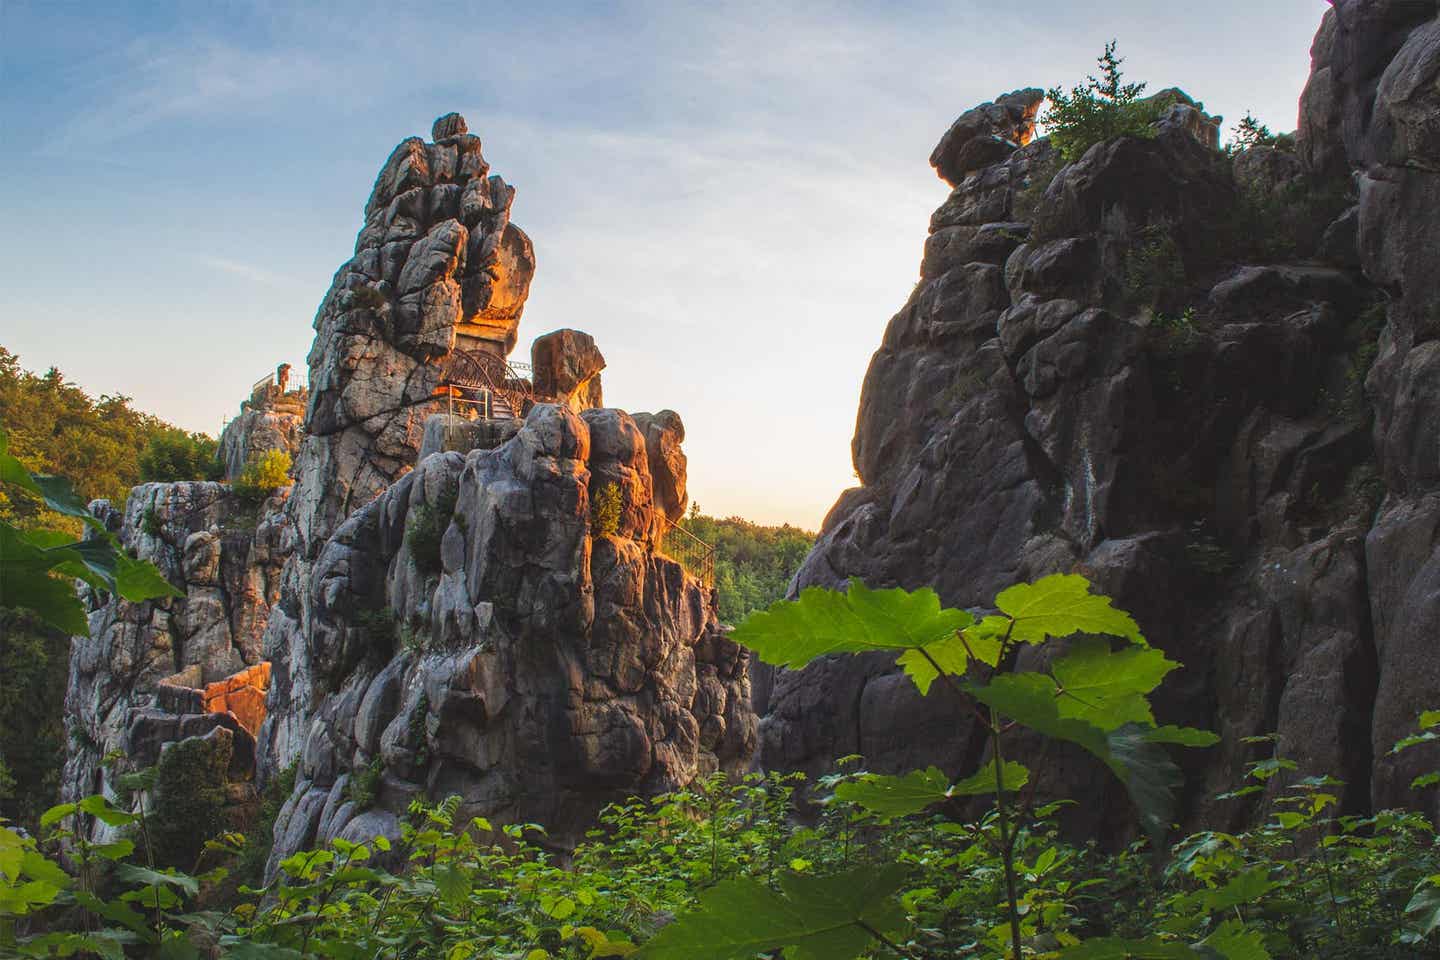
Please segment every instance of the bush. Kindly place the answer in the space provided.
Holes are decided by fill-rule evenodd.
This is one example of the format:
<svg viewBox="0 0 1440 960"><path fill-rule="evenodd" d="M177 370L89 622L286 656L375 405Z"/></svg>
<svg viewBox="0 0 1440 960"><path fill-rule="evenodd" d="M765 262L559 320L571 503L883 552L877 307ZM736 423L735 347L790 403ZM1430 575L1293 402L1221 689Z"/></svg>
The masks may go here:
<svg viewBox="0 0 1440 960"><path fill-rule="evenodd" d="M232 485L233 491L243 499L255 502L262 500L278 488L289 485L290 480L291 458L287 451L280 450L270 450L249 462Z"/></svg>
<svg viewBox="0 0 1440 960"><path fill-rule="evenodd" d="M1120 67L1124 60L1115 56L1116 42L1111 40L1098 60L1101 77L1089 76L1085 84L1073 87L1068 95L1058 86L1047 91L1049 106L1042 120L1047 129L1047 136L1066 162L1075 162L1094 144L1125 136L1152 138L1156 132L1152 125L1174 101L1165 98L1139 99L1147 84L1123 82Z"/></svg>
<svg viewBox="0 0 1440 960"><path fill-rule="evenodd" d="M200 480L220 480L223 476L223 467L218 458L218 445L215 439L203 433L189 433L176 428L166 428L152 436L139 457L140 482L166 482Z"/></svg>
<svg viewBox="0 0 1440 960"><path fill-rule="evenodd" d="M452 487L444 491L434 505L422 502L411 510L407 519L405 542L418 568L424 573L437 573L442 569L441 546L444 535L453 517L457 496L456 488Z"/></svg>
<svg viewBox="0 0 1440 960"><path fill-rule="evenodd" d="M354 803L357 811L367 810L373 806L378 796L379 787L383 776L384 766L382 758L376 757L367 766L359 768L352 772L347 788L348 799Z"/></svg>
<svg viewBox="0 0 1440 960"><path fill-rule="evenodd" d="M158 864L193 870L207 841L221 832L225 825L226 779L233 748L230 741L191 737L173 744L164 750L156 771L154 810L146 826L154 859Z"/></svg>
<svg viewBox="0 0 1440 960"><path fill-rule="evenodd" d="M613 536L618 532L622 509L620 493L617 485L613 482L605 484L597 493L591 505L591 520L592 534L596 536Z"/></svg>

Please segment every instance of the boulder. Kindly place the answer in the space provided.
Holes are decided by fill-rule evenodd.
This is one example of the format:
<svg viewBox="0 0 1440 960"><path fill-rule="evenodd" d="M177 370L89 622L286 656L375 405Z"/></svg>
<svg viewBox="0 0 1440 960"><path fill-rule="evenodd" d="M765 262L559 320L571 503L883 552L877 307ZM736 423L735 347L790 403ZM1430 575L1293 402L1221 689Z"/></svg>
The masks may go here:
<svg viewBox="0 0 1440 960"><path fill-rule="evenodd" d="M982 168L1004 160L1015 150L1028 144L1034 136L1036 117L1045 92L1037 88L1027 88L1002 95L963 113L944 134L931 155L930 163L940 177L953 187L958 185L970 174Z"/></svg>
<svg viewBox="0 0 1440 960"><path fill-rule="evenodd" d="M600 373L605 367L605 360L589 334L570 329L562 329L537 338L532 345L531 356L534 391L542 398L566 404L576 411L602 406Z"/></svg>

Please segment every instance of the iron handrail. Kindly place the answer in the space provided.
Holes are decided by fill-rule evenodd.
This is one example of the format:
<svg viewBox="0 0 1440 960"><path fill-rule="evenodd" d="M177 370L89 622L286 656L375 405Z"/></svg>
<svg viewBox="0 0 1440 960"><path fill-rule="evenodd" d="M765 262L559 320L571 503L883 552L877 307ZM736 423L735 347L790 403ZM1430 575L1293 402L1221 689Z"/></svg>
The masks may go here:
<svg viewBox="0 0 1440 960"><path fill-rule="evenodd" d="M657 547L664 554L678 560L687 571L698 579L708 588L715 588L715 576L716 547L704 541L682 526L661 515L662 531ZM670 535L679 532L678 542L672 541Z"/></svg>

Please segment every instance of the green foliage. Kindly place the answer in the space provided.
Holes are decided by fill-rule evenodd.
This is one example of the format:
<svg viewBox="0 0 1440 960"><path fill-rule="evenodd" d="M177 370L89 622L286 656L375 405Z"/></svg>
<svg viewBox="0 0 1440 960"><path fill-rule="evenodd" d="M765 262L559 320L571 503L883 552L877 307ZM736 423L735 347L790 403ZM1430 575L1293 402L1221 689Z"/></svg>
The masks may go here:
<svg viewBox="0 0 1440 960"><path fill-rule="evenodd" d="M1048 108L1042 119L1049 138L1066 163L1079 160L1092 145L1125 136L1151 138L1155 136L1154 122L1172 103L1162 98L1141 99L1145 83L1125 83L1120 67L1124 59L1116 57L1116 42L1111 40L1098 60L1100 77L1089 76L1084 84L1073 87L1068 94L1059 86L1047 90Z"/></svg>
<svg viewBox="0 0 1440 960"><path fill-rule="evenodd" d="M299 762L293 762L277 772L265 786L261 796L261 808L259 814L246 830L238 852L233 870L233 879L240 884L257 887L262 883L263 871L273 846L273 829L281 809L294 791Z"/></svg>
<svg viewBox="0 0 1440 960"><path fill-rule="evenodd" d="M1181 252L1168 223L1156 223L1146 226L1142 231L1137 242L1127 254L1124 292L1126 305L1132 308L1154 308L1183 288L1186 281L1186 272Z"/></svg>
<svg viewBox="0 0 1440 960"><path fill-rule="evenodd" d="M218 458L218 442L204 433L189 433L176 428L164 428L152 435L139 457L140 478L142 482L161 482L223 479L224 470Z"/></svg>
<svg viewBox="0 0 1440 960"><path fill-rule="evenodd" d="M226 825L224 817L226 773L233 751L229 740L191 738L167 746L156 768L153 811L150 816L147 834L150 854L154 862L167 866L188 869L197 863L206 842L222 832Z"/></svg>
<svg viewBox="0 0 1440 960"><path fill-rule="evenodd" d="M61 531L38 528L22 530L0 519L0 607L29 609L49 625L71 634L89 635L85 609L75 592L73 580L81 579L92 587L134 601L180 595L152 565L129 557L120 547L119 543L89 511L66 478L32 473L8 452L8 435L0 429L0 482L4 489L19 489L33 496L53 513L80 521L90 529L88 538L80 542Z"/></svg>
<svg viewBox="0 0 1440 960"><path fill-rule="evenodd" d="M1294 147L1293 137L1286 135L1276 136L1248 110L1236 127L1233 137L1225 147L1227 153L1233 154L1257 147L1275 147L1292 151Z"/></svg>
<svg viewBox="0 0 1440 960"><path fill-rule="evenodd" d="M276 490L290 483L289 473L292 465L289 453L283 450L271 449L250 460L232 484L232 489L242 499L255 503L263 500Z"/></svg>
<svg viewBox="0 0 1440 960"><path fill-rule="evenodd" d="M729 879L702 895L694 912L664 929L637 954L646 960L749 960L757 955L786 948L786 955L801 960L828 960L858 957L875 938L885 940L898 935L905 925L905 916L894 896L905 884L906 870L895 865L877 870L867 866L826 878L790 874L781 877L779 895L763 882Z"/></svg>
<svg viewBox="0 0 1440 960"><path fill-rule="evenodd" d="M0 718L4 718L0 725L0 816L32 828L41 813L55 801L59 785L60 759L64 756L66 740L61 718L68 679L68 635L44 624L37 616L21 611L0 608Z"/></svg>
<svg viewBox="0 0 1440 960"><path fill-rule="evenodd" d="M369 764L354 771L347 786L347 796L356 806L357 810L366 810L373 806L377 797L384 770L384 764L382 758L376 757Z"/></svg>
<svg viewBox="0 0 1440 960"><path fill-rule="evenodd" d="M458 491L453 486L442 492L434 505L422 501L411 510L406 522L405 541L417 566L423 573L436 574L442 569L441 548L443 537L453 517Z"/></svg>
<svg viewBox="0 0 1440 960"><path fill-rule="evenodd" d="M95 397L67 381L55 368L40 376L21 369L16 355L0 346L0 422L9 434L10 453L26 468L39 474L67 476L75 481L82 502L103 497L122 504L130 487L141 481L140 457L153 437L178 428L130 407L128 397L104 395ZM60 528L78 536L82 524L47 510L42 500L22 490L0 488L0 517L22 527L37 525Z"/></svg>
<svg viewBox="0 0 1440 960"><path fill-rule="evenodd" d="M1316 254L1327 227L1356 200L1355 185L1348 175L1320 176L1303 173L1270 191L1255 185L1240 184L1239 200L1221 239L1223 248L1234 260L1257 259L1271 261L1308 258Z"/></svg>
<svg viewBox="0 0 1440 960"><path fill-rule="evenodd" d="M590 507L590 521L593 536L614 536L618 531L622 513L622 502L618 486L614 482L603 485L595 494Z"/></svg>
<svg viewBox="0 0 1440 960"><path fill-rule="evenodd" d="M736 624L753 611L764 608L785 596L790 581L803 562L815 540L813 533L788 525L766 526L753 523L738 517L720 518L703 515L697 505L693 505L684 523L685 529L699 539L715 547L715 583L721 622Z"/></svg>

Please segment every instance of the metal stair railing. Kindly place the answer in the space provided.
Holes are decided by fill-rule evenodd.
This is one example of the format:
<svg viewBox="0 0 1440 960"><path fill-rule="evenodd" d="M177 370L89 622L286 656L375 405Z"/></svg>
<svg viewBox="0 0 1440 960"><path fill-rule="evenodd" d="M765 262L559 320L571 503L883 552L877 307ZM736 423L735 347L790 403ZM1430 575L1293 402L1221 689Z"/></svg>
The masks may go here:
<svg viewBox="0 0 1440 960"><path fill-rule="evenodd" d="M659 552L679 562L690 574L698 579L708 588L715 587L715 567L716 547L697 537L687 529L662 517L663 530L658 546Z"/></svg>

